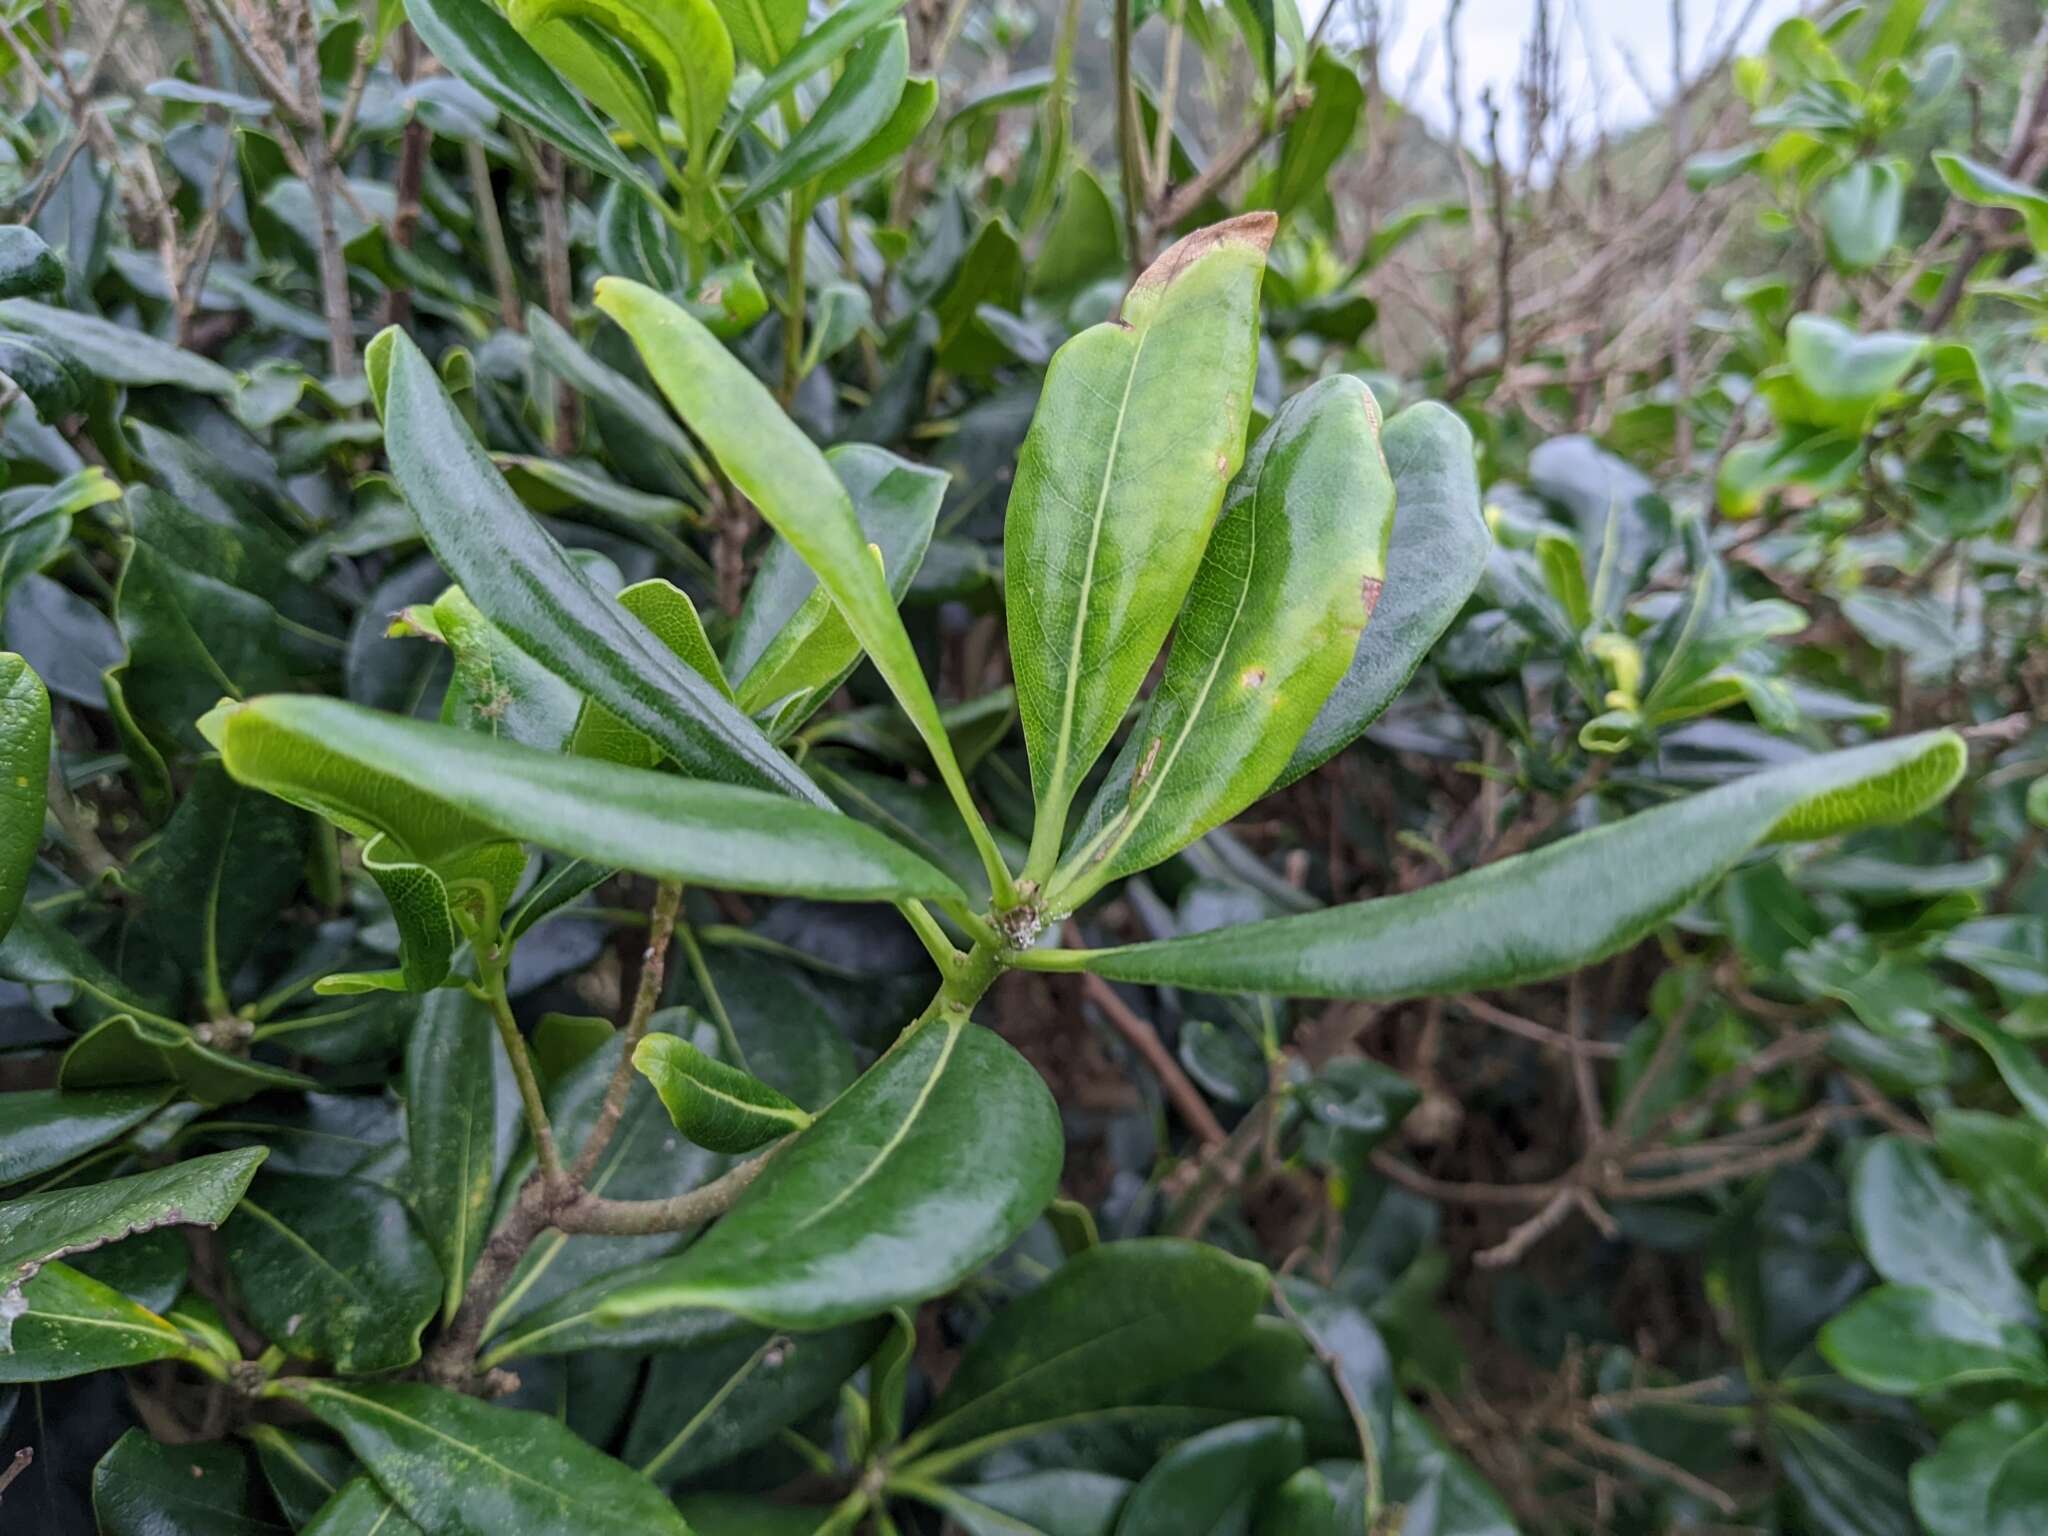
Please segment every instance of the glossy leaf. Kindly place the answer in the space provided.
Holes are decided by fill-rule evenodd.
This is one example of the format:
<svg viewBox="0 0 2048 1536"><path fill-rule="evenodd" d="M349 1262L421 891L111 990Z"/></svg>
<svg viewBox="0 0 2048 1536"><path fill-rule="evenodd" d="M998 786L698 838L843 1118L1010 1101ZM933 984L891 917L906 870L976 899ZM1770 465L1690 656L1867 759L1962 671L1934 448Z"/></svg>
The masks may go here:
<svg viewBox="0 0 2048 1536"><path fill-rule="evenodd" d="M783 792L821 804L824 797L711 684L676 658L618 607L521 506L478 444L421 352L399 332L387 329L372 346L365 363L384 418L392 471L443 566L484 614L519 647L658 744L692 775Z"/></svg>
<svg viewBox="0 0 2048 1536"><path fill-rule="evenodd" d="M892 112L866 141L820 176L813 191L819 199L831 197L899 164L933 118L940 92L936 78L912 76L905 80Z"/></svg>
<svg viewBox="0 0 2048 1536"><path fill-rule="evenodd" d="M631 161L617 149L598 122L512 24L486 0L404 0L407 17L420 38L442 64L501 111L599 174L645 188L647 184Z"/></svg>
<svg viewBox="0 0 2048 1536"><path fill-rule="evenodd" d="M437 1310L443 1284L432 1253L396 1196L364 1180L268 1173L256 1181L221 1232L224 1255L249 1318L291 1357L327 1360L346 1373L372 1373L404 1367L419 1358L421 1331Z"/></svg>
<svg viewBox="0 0 2048 1536"><path fill-rule="evenodd" d="M303 1529L302 1536L417 1536L421 1529L404 1515L373 1479L359 1473L346 1482Z"/></svg>
<svg viewBox="0 0 2048 1536"><path fill-rule="evenodd" d="M575 690L514 645L491 624L459 588L449 588L430 606L414 606L401 611L387 633L394 636L415 635L449 647L454 658L453 680L442 706L442 720L461 728L549 751L559 751L574 732L582 700Z"/></svg>
<svg viewBox="0 0 2048 1536"><path fill-rule="evenodd" d="M1122 317L1080 333L1055 353L1019 458L1005 522L1005 580L1011 654L1037 804L1032 875L1049 874L1073 795L1120 722L1150 668L1196 573L1226 486L1241 460L1256 361L1258 292L1275 220L1259 213L1203 230L1175 244L1141 275L1124 302Z"/></svg>
<svg viewBox="0 0 2048 1536"><path fill-rule="evenodd" d="M1820 314L1803 314L1793 317L1786 331L1786 354L1793 376L1823 424L1859 428L1912 371L1927 350L1927 338L1903 332L1881 332L1859 336L1840 322Z"/></svg>
<svg viewBox="0 0 2048 1536"><path fill-rule="evenodd" d="M45 1264L163 1226L190 1224L218 1227L240 1198L268 1149L255 1147L197 1157L154 1170L89 1185L23 1196L0 1205L0 1351L8 1347L10 1327L23 1285Z"/></svg>
<svg viewBox="0 0 2048 1536"><path fill-rule="evenodd" d="M191 1346L175 1326L110 1286L62 1263L48 1264L21 1290L23 1310L12 1322L11 1350L0 1351L0 1383L53 1381L101 1370L113 1370L185 1354Z"/></svg>
<svg viewBox="0 0 2048 1536"><path fill-rule="evenodd" d="M1980 1217L1961 1190L1943 1178L1930 1151L1894 1135L1873 1141L1858 1159L1851 1190L1851 1212L1859 1242L1880 1275L1898 1285L1954 1292L1991 1319L2017 1324L2036 1325L2039 1317L2027 1287L2021 1282L2005 1243Z"/></svg>
<svg viewBox="0 0 2048 1536"><path fill-rule="evenodd" d="M443 1313L452 1318L486 1235L493 1193L508 1149L510 1105L501 1105L495 1062L499 1047L488 1005L462 988L439 991L423 1002L407 1043L403 1083L408 1143L413 1180L412 1203L443 1275Z"/></svg>
<svg viewBox="0 0 2048 1536"><path fill-rule="evenodd" d="M251 1514L247 1455L238 1446L223 1442L171 1445L155 1442L142 1429L129 1429L93 1467L92 1505L101 1536L282 1536L282 1527Z"/></svg>
<svg viewBox="0 0 2048 1536"><path fill-rule="evenodd" d="M652 1034L643 1037L633 1052L634 1068L654 1086L674 1125L693 1142L712 1151L731 1154L744 1153L809 1126L814 1118L780 1093L749 1074L706 1055L686 1041L672 1035Z"/></svg>
<svg viewBox="0 0 2048 1536"><path fill-rule="evenodd" d="M1038 1073L995 1035L960 1018L941 1018L917 1028L786 1146L720 1222L682 1254L590 1286L531 1319L502 1352L676 1340L703 1329L707 1308L736 1312L766 1326L813 1329L859 1319L946 1292L1014 1238L1042 1210L1056 1183L1063 1148L1057 1113Z"/></svg>
<svg viewBox="0 0 2048 1536"><path fill-rule="evenodd" d="M111 383L131 386L168 385L202 394L229 395L237 388L236 375L210 359L137 330L94 315L59 308L24 298L0 299L0 329L24 334L57 352L82 372Z"/></svg>
<svg viewBox="0 0 2048 1536"><path fill-rule="evenodd" d="M957 902L964 898L953 882L894 842L834 812L820 811L762 791L546 753L359 708L338 700L275 696L217 710L208 727L235 777L313 808L375 825L374 817L401 815L432 832L436 857L448 857L496 839L521 839L597 862L688 882L752 891L779 891L841 901L915 897Z"/></svg>
<svg viewBox="0 0 2048 1536"><path fill-rule="evenodd" d="M1906 171L1899 162L1888 160L1858 160L1829 181L1816 203L1829 257L1840 270L1862 272L1880 263L1897 241L1907 180Z"/></svg>
<svg viewBox="0 0 2048 1536"><path fill-rule="evenodd" d="M1912 1506L1927 1536L1982 1536L1987 1529L1986 1509L1989 1492L2003 1465L2037 1431L2048 1426L2039 1413L2017 1401L2008 1401L1953 1426L1943 1436L1938 1449L1914 1463L1910 1475Z"/></svg>
<svg viewBox="0 0 2048 1536"><path fill-rule="evenodd" d="M1451 410L1425 401L1390 418L1380 440L1398 497L1383 589L1349 667L1315 718L1274 787L1283 787L1318 767L1362 734L1391 704L1467 601L1483 572L1492 542L1481 508L1470 429Z"/></svg>
<svg viewBox="0 0 2048 1536"><path fill-rule="evenodd" d="M2048 1359L2037 1331L2004 1321L1979 1308L1967 1295L1915 1286L1882 1285L1869 1292L1831 1320L1821 1334L1820 1345L1829 1362L1847 1378L1876 1392L1912 1394L1983 1382L2014 1381L2048 1385Z"/></svg>
<svg viewBox="0 0 2048 1536"><path fill-rule="evenodd" d="M58 1168L138 1127L165 1103L170 1094L164 1088L126 1088L72 1093L53 1089L17 1089L0 1096L0 1187L13 1185Z"/></svg>
<svg viewBox="0 0 2048 1536"><path fill-rule="evenodd" d="M509 1532L572 1530L592 1536L689 1536L688 1528L671 1503L643 1477L585 1443L555 1418L490 1404L436 1387L403 1384L375 1385L300 1378L274 1385L337 1431L403 1513L434 1536L506 1536Z"/></svg>
<svg viewBox="0 0 2048 1536"><path fill-rule="evenodd" d="M662 79L668 113L681 125L693 167L700 169L731 89L733 74L733 41L711 0L513 0L508 13L519 30L569 18L588 21L628 44Z"/></svg>
<svg viewBox="0 0 2048 1536"><path fill-rule="evenodd" d="M233 1055L202 1042L191 1027L178 1022L120 1013L103 1019L71 1045L59 1067L59 1089L68 1092L176 1083L185 1096L210 1107L239 1102L273 1089L306 1089L314 1083L304 1075L247 1057Z"/></svg>
<svg viewBox="0 0 2048 1536"><path fill-rule="evenodd" d="M1932 157L1933 165L1952 195L1975 206L2005 208L2021 214L2028 239L2037 252L2048 251L2048 196L2037 187L2015 179L1998 169L1951 152L1937 150Z"/></svg>
<svg viewBox="0 0 2048 1536"><path fill-rule="evenodd" d="M969 1348L927 1421L905 1445L904 1456L927 1458L926 1476L1077 1413L1141 1402L1162 1382L1204 1369L1239 1344L1264 1302L1269 1282L1264 1269L1200 1244L1169 1237L1104 1244L1066 1261L1043 1286L1004 1309Z"/></svg>
<svg viewBox="0 0 2048 1536"><path fill-rule="evenodd" d="M1252 1517L1267 1492L1298 1470L1305 1456L1301 1426L1288 1419L1254 1418L1208 1431L1176 1446L1140 1482L1124 1504L1116 1526L1116 1536L1246 1536Z"/></svg>
<svg viewBox="0 0 2048 1536"><path fill-rule="evenodd" d="M869 554L850 496L825 460L757 379L704 327L672 302L639 284L607 278L599 282L595 301L635 342L661 390L688 426L704 441L729 477L812 569L921 736L970 826L979 824L926 678L901 623L889 585Z"/></svg>
<svg viewBox="0 0 2048 1536"><path fill-rule="evenodd" d="M2048 1425L2034 1430L2002 1459L1985 1495L1985 1536L2032 1536L2048 1518Z"/></svg>
<svg viewBox="0 0 2048 1536"><path fill-rule="evenodd" d="M1758 843L1826 837L1858 826L1905 820L1941 800L1960 776L1966 755L1959 737L1935 732L1804 758L1407 894L1180 938L1087 953L1084 968L1115 979L1228 991L1391 1000L1512 985L1580 968L1635 942L1708 889Z"/></svg>
<svg viewBox="0 0 2048 1536"><path fill-rule="evenodd" d="M734 207L743 211L783 192L818 180L861 151L890 121L904 92L909 56L906 24L899 19L874 28L853 50L828 96L746 188Z"/></svg>
<svg viewBox="0 0 2048 1536"><path fill-rule="evenodd" d="M1290 398L1248 454L1231 486L1176 625L1165 671L1078 832L1071 862L1047 891L1053 911L1070 910L1101 885L1157 863L1258 799L1278 776L1354 658L1385 583L1388 539L1395 518L1394 487L1380 449L1378 408L1367 388L1354 378L1337 375Z"/></svg>
<svg viewBox="0 0 2048 1536"><path fill-rule="evenodd" d="M718 9L725 22L738 56L767 72L791 53L803 32L809 12L801 0L718 0Z"/></svg>
<svg viewBox="0 0 2048 1536"><path fill-rule="evenodd" d="M1111 1536L1119 1512L1133 1485L1125 1479L1079 1469L1030 1473L965 1487L944 1487L934 1484L906 1481L905 1490L942 1510L970 1536Z"/></svg>
<svg viewBox="0 0 2048 1536"><path fill-rule="evenodd" d="M39 677L20 656L0 651L0 937L4 937L19 910L42 837L51 748L49 698Z"/></svg>

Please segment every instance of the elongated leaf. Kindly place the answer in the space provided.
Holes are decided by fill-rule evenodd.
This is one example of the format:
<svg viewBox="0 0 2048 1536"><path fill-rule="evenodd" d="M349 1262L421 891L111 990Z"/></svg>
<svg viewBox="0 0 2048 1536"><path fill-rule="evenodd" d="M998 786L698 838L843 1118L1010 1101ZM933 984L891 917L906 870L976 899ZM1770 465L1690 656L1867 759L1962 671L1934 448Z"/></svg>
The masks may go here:
<svg viewBox="0 0 2048 1536"><path fill-rule="evenodd" d="M423 1003L407 1044L403 1085L413 1187L412 1202L443 1274L443 1312L452 1318L486 1235L492 1198L508 1139L494 1066L498 1044L488 1005L461 988L439 990Z"/></svg>
<svg viewBox="0 0 2048 1536"><path fill-rule="evenodd" d="M58 1380L95 1371L121 1368L185 1354L190 1346L175 1326L112 1287L62 1263L50 1263L22 1288L22 1312L13 1322L10 1351L0 1352L0 1384Z"/></svg>
<svg viewBox="0 0 2048 1536"><path fill-rule="evenodd" d="M387 633L394 636L413 634L448 646L454 655L453 678L442 705L441 719L461 728L549 751L559 751L573 734L583 700L575 690L513 644L490 623L459 588L450 588L431 604L403 609Z"/></svg>
<svg viewBox="0 0 2048 1536"><path fill-rule="evenodd" d="M1252 449L1232 484L1181 614L1163 676L1083 823L1071 862L1047 892L1053 911L1071 910L1101 885L1157 863L1252 803L1272 784L1351 662L1385 583L1388 538L1394 521L1394 487L1378 444L1378 407L1362 382L1340 374L1290 399Z"/></svg>
<svg viewBox="0 0 2048 1536"><path fill-rule="evenodd" d="M92 315L51 306L27 298L0 300L0 329L22 333L53 349L86 374L121 385L170 385L202 394L229 395L237 388L236 375L212 360L135 329Z"/></svg>
<svg viewBox="0 0 2048 1536"><path fill-rule="evenodd" d="M1966 748L1952 732L1932 732L1813 757L1760 773L1408 894L1086 955L1084 968L1112 978L1210 990L1379 999L1445 994L1517 984L1579 968L1631 944L1705 892L1758 843L1822 838L1854 827L1909 819L1944 798L1962 773Z"/></svg>
<svg viewBox="0 0 2048 1536"><path fill-rule="evenodd" d="M815 195L821 200L853 187L869 177L897 165L933 117L938 99L938 84L935 78L914 76L906 79L890 116L860 146L822 175L815 186Z"/></svg>
<svg viewBox="0 0 2048 1536"><path fill-rule="evenodd" d="M660 109L638 63L624 43L572 12L557 20L537 21L522 15L523 6L513 5L505 9L521 34L574 89L645 147L661 144Z"/></svg>
<svg viewBox="0 0 2048 1536"><path fill-rule="evenodd" d="M998 1037L962 1019L940 1017L900 1042L774 1159L723 1220L682 1254L587 1287L532 1318L492 1356L686 1338L716 1324L716 1309L738 1313L766 1326L813 1329L865 1318L945 1292L1012 1240L1041 1210L1056 1184L1063 1146L1057 1112L1038 1074Z"/></svg>
<svg viewBox="0 0 2048 1536"><path fill-rule="evenodd" d="M825 805L824 797L718 690L667 650L594 584L520 504L468 429L430 365L412 342L394 329L383 332L371 347L366 364L383 415L393 472L438 558L472 601L514 643L658 744L689 774L773 790Z"/></svg>
<svg viewBox="0 0 2048 1536"><path fill-rule="evenodd" d="M1116 728L1154 661L1199 565L1222 495L1242 457L1256 357L1257 297L1275 220L1258 213L1201 231L1172 246L1139 278L1125 301L1121 319L1095 326L1068 341L1055 355L1020 455L1005 524L1005 577L1011 653L1037 805L1033 876L1049 872L1072 796Z"/></svg>
<svg viewBox="0 0 2048 1536"><path fill-rule="evenodd" d="M984 1454L1007 1436L1027 1435L1072 1414L1143 1401L1161 1383L1207 1368L1241 1342L1265 1300L1269 1280L1264 1269L1195 1242L1157 1237L1098 1246L1069 1260L1042 1287L1006 1308L975 1341L932 1411L932 1417L905 1446L906 1457L927 1456L919 1475L936 1476L943 1466Z"/></svg>
<svg viewBox="0 0 2048 1536"><path fill-rule="evenodd" d="M66 1092L59 1090L15 1090L0 1097L0 1188L58 1168L136 1127L162 1106L170 1094L163 1088L129 1088L92 1092Z"/></svg>
<svg viewBox="0 0 2048 1536"><path fill-rule="evenodd" d="M255 1147L198 1157L155 1170L85 1186L25 1196L0 1205L0 1352L9 1347L10 1322L19 1314L22 1287L46 1263L163 1226L190 1224L218 1227L239 1200L268 1149Z"/></svg>
<svg viewBox="0 0 2048 1536"><path fill-rule="evenodd" d="M1484 570L1492 542L1481 508L1470 429L1454 413L1434 402L1422 402L1388 420L1380 438L1398 496L1385 585L1350 666L1311 725L1274 787L1285 787L1327 761L1362 734L1396 698L1466 602Z"/></svg>
<svg viewBox="0 0 2048 1536"><path fill-rule="evenodd" d="M232 1055L201 1042L191 1027L178 1022L117 1013L100 1021L71 1046L60 1065L58 1080L62 1092L176 1083L186 1096L205 1106L236 1103L270 1090L311 1088L312 1078L250 1058Z"/></svg>
<svg viewBox="0 0 2048 1536"><path fill-rule="evenodd" d="M1819 1340L1823 1354L1845 1377L1875 1392L1913 1394L1981 1382L2012 1381L2048 1385L2048 1356L2035 1329L2005 1321L1980 1308L1965 1294L1904 1285L1882 1285L1867 1293L1825 1325Z"/></svg>
<svg viewBox="0 0 2048 1536"><path fill-rule="evenodd" d="M506 1536L515 1532L578 1532L585 1536L689 1536L689 1529L668 1499L643 1477L593 1448L557 1420L422 1385L361 1385L300 1378L276 1386L340 1433L382 1488L416 1524L438 1536Z"/></svg>
<svg viewBox="0 0 2048 1536"><path fill-rule="evenodd" d="M711 0L512 0L510 16L520 30L566 19L586 20L628 44L662 78L668 111L682 127L693 167L700 169L732 86L733 41Z"/></svg>
<svg viewBox="0 0 2048 1536"><path fill-rule="evenodd" d="M703 326L671 301L641 285L606 277L597 284L596 303L631 336L664 394L688 426L705 442L733 482L811 567L910 719L971 826L980 824L927 681L901 622L888 582L871 557L850 497L831 467L760 382Z"/></svg>
<svg viewBox="0 0 2048 1536"><path fill-rule="evenodd" d="M34 671L16 654L0 652L0 938L5 936L19 910L42 835L50 760L50 708L47 692Z"/></svg>
<svg viewBox="0 0 2048 1536"><path fill-rule="evenodd" d="M302 1536L420 1536L420 1528L403 1514L376 1482L367 1475L358 1474L343 1485L303 1529Z"/></svg>
<svg viewBox="0 0 2048 1536"><path fill-rule="evenodd" d="M792 1101L752 1075L713 1059L686 1041L671 1035L651 1034L641 1039L632 1056L635 1068L654 1086L677 1129L698 1145L717 1152L738 1154L808 1127L814 1119Z"/></svg>
<svg viewBox="0 0 2048 1536"><path fill-rule="evenodd" d="M804 0L716 0L738 56L769 72L797 45L809 14Z"/></svg>
<svg viewBox="0 0 2048 1536"><path fill-rule="evenodd" d="M1933 166L1953 195L1974 206L2006 208L2021 214L2029 240L2037 252L2048 251L2048 197L2038 187L2016 180L1996 168L1947 151L1938 151L1932 156Z"/></svg>
<svg viewBox="0 0 2048 1536"><path fill-rule="evenodd" d="M906 24L900 19L876 27L854 49L827 97L746 189L735 207L742 211L790 189L819 179L857 154L888 124L903 94L909 58Z"/></svg>
<svg viewBox="0 0 2048 1536"><path fill-rule="evenodd" d="M772 794L587 759L557 756L325 698L274 696L216 710L206 725L232 775L302 804L378 827L396 798L409 802L407 814L442 830L441 857L496 838L525 840L601 864L739 890L785 892L839 900L925 898L948 903L965 900L956 884L893 841L835 812L821 811Z"/></svg>
<svg viewBox="0 0 2048 1536"><path fill-rule="evenodd" d="M589 111L507 19L486 0L405 0L406 16L424 44L456 76L505 113L595 172L651 191L637 168L614 144Z"/></svg>

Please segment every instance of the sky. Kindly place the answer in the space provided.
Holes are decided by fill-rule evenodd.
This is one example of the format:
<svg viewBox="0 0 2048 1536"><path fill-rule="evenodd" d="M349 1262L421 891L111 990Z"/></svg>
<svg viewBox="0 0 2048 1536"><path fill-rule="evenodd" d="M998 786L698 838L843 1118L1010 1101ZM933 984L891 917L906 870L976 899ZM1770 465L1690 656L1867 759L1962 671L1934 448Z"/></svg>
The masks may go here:
<svg viewBox="0 0 2048 1536"><path fill-rule="evenodd" d="M1579 143L1590 142L1598 119L1611 131L1638 124L1657 110L1636 80L1639 74L1660 97L1671 79L1672 0L1551 0L1554 16L1562 10L1565 95ZM1466 138L1476 145L1485 132L1479 94L1490 83L1503 110L1503 135L1518 147L1521 138L1513 84L1533 21L1534 0L1464 0L1459 27ZM1451 129L1443 38L1444 0L1379 0L1388 39L1384 83L1440 132ZM1683 0L1687 70L1721 51L1750 0ZM1760 46L1774 23L1798 9L1797 0L1759 0L1755 15L1741 34L1745 52ZM1306 21L1313 26L1326 0L1301 0ZM1360 0L1327 0L1339 7L1334 22L1342 20Z"/></svg>

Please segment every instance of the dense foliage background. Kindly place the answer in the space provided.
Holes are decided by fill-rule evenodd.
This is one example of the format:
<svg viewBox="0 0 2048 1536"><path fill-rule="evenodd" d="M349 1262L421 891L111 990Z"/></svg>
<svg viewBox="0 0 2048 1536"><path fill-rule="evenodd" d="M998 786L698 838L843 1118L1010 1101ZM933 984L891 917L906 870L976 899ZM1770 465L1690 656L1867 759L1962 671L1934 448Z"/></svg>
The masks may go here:
<svg viewBox="0 0 2048 1536"><path fill-rule="evenodd" d="M1540 1L1515 96L1434 137L1383 79L1384 17L1372 4L918 0L0 0L0 1273L0 1518L30 1532L1098 1536L1736 1532L1808 1536L2035 1536L2048 1529L2048 510L2044 510L2048 27L2023 0L1891 0L1791 18L1739 56L1734 15L1690 18L1708 67L1642 83L1664 115L1624 134L1589 123L1562 85L1567 8Z"/></svg>

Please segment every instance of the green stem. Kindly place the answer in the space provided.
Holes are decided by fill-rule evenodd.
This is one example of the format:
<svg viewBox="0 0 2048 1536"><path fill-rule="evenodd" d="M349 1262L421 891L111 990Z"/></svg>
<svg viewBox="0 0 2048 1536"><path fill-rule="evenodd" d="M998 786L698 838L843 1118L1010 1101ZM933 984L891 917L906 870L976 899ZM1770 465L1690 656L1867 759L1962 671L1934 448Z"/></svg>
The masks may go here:
<svg viewBox="0 0 2048 1536"><path fill-rule="evenodd" d="M482 977L479 989L490 1006L500 1037L515 1077L526 1117L535 1142L537 1160L544 1180L550 1188L559 1186L565 1175L535 1070L510 1005L505 983L510 959L509 948L476 945Z"/></svg>
<svg viewBox="0 0 2048 1536"><path fill-rule="evenodd" d="M898 903L898 909L910 924L930 956L944 973L958 953L944 931L921 902L911 899Z"/></svg>
<svg viewBox="0 0 2048 1536"><path fill-rule="evenodd" d="M784 327L784 350L781 401L787 407L801 382L806 309L805 272L810 205L806 190L799 189L791 193L786 263L786 285Z"/></svg>
<svg viewBox="0 0 2048 1536"><path fill-rule="evenodd" d="M1017 969L1042 972L1075 973L1087 971L1090 960L1106 952L1101 950L1056 948L1018 950L1006 957L1008 966Z"/></svg>
<svg viewBox="0 0 2048 1536"><path fill-rule="evenodd" d="M694 979L703 996L720 1039L721 1051L728 1064L742 1071L748 1071L746 1057L720 993L710 974L697 938L691 926L687 922L677 924L676 933L682 944Z"/></svg>

